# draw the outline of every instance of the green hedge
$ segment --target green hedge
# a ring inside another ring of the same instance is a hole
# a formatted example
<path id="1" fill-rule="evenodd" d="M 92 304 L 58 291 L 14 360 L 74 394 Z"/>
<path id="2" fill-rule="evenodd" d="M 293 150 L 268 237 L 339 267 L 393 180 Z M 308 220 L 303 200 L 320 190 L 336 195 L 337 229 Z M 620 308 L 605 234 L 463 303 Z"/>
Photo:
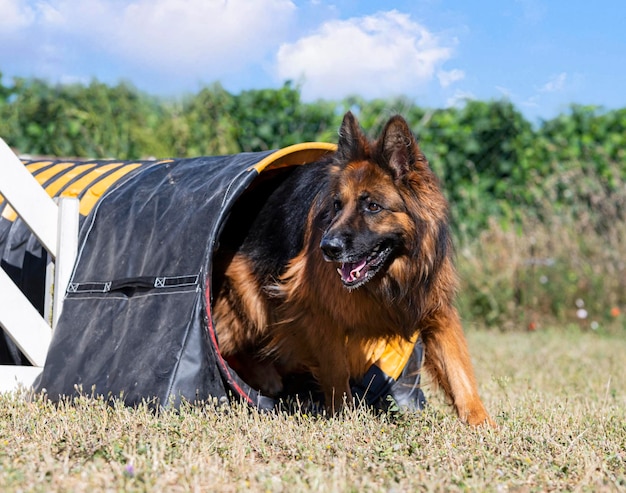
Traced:
<path id="1" fill-rule="evenodd" d="M 365 129 L 375 133 L 392 113 L 401 113 L 408 119 L 434 169 L 442 179 L 448 197 L 453 205 L 454 223 L 459 234 L 474 236 L 494 218 L 513 225 L 529 215 L 541 218 L 545 213 L 545 199 L 549 196 L 554 208 L 580 209 L 580 215 L 599 197 L 606 198 L 620 187 L 626 172 L 626 109 L 607 111 L 593 107 L 575 105 L 555 118 L 532 125 L 509 101 L 469 101 L 461 108 L 433 109 L 419 106 L 406 99 L 367 101 L 354 96 L 341 101 L 301 102 L 299 89 L 288 82 L 282 88 L 244 91 L 239 94 L 231 94 L 216 84 L 178 98 L 157 98 L 142 92 L 127 83 L 109 86 L 95 80 L 88 84 L 57 85 L 36 79 L 15 79 L 9 84 L 3 83 L 0 73 L 0 135 L 23 154 L 130 159 L 150 157 L 189 156 L 233 153 L 277 148 L 303 141 L 334 140 L 343 113 L 349 108 L 357 113 Z M 562 178 L 573 173 L 579 178 L 574 184 Z M 597 227 L 606 227 L 601 219 Z"/>

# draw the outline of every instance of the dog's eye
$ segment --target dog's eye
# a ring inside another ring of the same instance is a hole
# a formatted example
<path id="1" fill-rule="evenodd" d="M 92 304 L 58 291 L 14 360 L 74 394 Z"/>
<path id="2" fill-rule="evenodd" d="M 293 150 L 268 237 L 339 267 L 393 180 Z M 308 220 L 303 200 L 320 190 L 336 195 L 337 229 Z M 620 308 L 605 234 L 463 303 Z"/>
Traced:
<path id="1" fill-rule="evenodd" d="M 376 213 L 381 211 L 382 210 L 382 206 L 374 202 L 369 202 L 366 207 L 368 212 Z"/>
<path id="2" fill-rule="evenodd" d="M 342 206 L 342 204 L 340 200 L 336 199 L 333 203 L 333 208 L 335 212 L 337 212 L 341 210 Z"/>

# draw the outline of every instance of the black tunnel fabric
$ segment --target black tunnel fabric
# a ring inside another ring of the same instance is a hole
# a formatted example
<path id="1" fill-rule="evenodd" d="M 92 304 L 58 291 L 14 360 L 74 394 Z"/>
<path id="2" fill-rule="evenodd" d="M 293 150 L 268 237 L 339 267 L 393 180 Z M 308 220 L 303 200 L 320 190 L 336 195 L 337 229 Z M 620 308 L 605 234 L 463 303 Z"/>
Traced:
<path id="1" fill-rule="evenodd" d="M 210 275 L 208 259 L 220 224 L 233 202 L 258 174 L 252 166 L 270 152 L 231 156 L 185 159 L 144 167 L 140 173 L 110 190 L 102 197 L 83 224 L 75 268 L 38 388 L 43 389 L 52 397 L 75 394 L 75 384 L 86 393 L 92 392 L 121 398 L 128 404 L 136 404 L 146 399 L 154 399 L 162 405 L 178 405 L 183 398 L 190 401 L 227 397 L 214 349 L 207 331 L 208 313 L 204 292 Z M 251 389 L 246 389 L 256 405 L 263 406 L 263 400 Z"/>
<path id="2" fill-rule="evenodd" d="M 278 403 L 273 399 L 261 395 L 242 380 L 220 356 L 211 316 L 210 300 L 212 257 L 222 228 L 235 203 L 264 169 L 259 165 L 281 150 L 225 156 L 182 159 L 142 164 L 137 169 L 109 187 L 81 223 L 78 255 L 60 318 L 54 333 L 43 372 L 35 385 L 35 391 L 45 391 L 52 400 L 83 393 L 119 398 L 130 406 L 146 401 L 159 405 L 178 407 L 182 401 L 242 399 L 261 409 L 273 409 Z M 418 341 L 400 372 L 393 378 L 374 364 L 362 382 L 356 382 L 353 389 L 356 396 L 379 408 L 387 407 L 391 395 L 400 406 L 420 409 L 426 401 L 418 384 L 423 345 Z"/>

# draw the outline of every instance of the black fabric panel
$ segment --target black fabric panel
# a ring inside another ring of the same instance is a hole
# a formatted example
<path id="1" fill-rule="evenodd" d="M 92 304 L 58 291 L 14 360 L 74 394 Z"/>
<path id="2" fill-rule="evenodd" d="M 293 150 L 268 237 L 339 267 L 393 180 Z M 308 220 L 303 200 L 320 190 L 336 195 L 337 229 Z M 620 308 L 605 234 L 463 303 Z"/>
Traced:
<path id="1" fill-rule="evenodd" d="M 73 282 L 95 282 L 147 276 L 162 276 L 167 277 L 197 274 L 203 266 L 209 240 L 225 211 L 225 205 L 241 179 L 246 186 L 257 174 L 245 170 L 269 153 L 230 156 L 179 160 L 169 163 L 157 163 L 143 168 L 141 172 L 120 186 L 108 191 L 101 199 L 85 222 L 79 255 L 79 265 Z"/>
<path id="2" fill-rule="evenodd" d="M 177 408 L 183 398 L 190 402 L 212 399 L 221 400 L 228 399 L 230 395 L 219 368 L 216 363 L 217 359 L 216 349 L 211 342 L 206 327 L 206 314 L 202 300 L 205 296 L 201 294 L 194 305 L 194 310 L 180 356 L 176 364 L 176 369 L 173 373 L 167 395 L 174 399 L 172 403 Z"/>
<path id="3" fill-rule="evenodd" d="M 201 295 L 199 290 L 170 292 L 165 295 L 148 293 L 130 297 L 118 294 L 95 296 L 68 296 L 51 345 L 40 384 L 54 401 L 60 395 L 76 395 L 75 385 L 82 387 L 82 392 L 122 398 L 129 405 L 140 403 L 144 399 L 157 399 L 160 404 L 168 405 L 170 398 L 177 399 L 182 395 L 191 400 L 195 400 L 195 392 L 203 390 L 190 377 L 177 375 L 176 369 L 184 358 L 189 359 L 188 350 L 189 333 L 198 328 L 198 301 Z M 198 339 L 191 352 L 209 354 Z M 189 382 L 192 387 L 176 388 L 177 380 L 180 385 Z"/>
<path id="4" fill-rule="evenodd" d="M 1 215 L 4 208 L 3 206 L 6 205 L 6 202 L 0 205 L 0 259 L 2 259 L 5 246 L 8 240 L 9 231 L 12 223 L 3 217 Z"/>
<path id="5" fill-rule="evenodd" d="M 8 264 L 17 267 L 22 267 L 24 256 L 27 250 L 27 246 L 32 234 L 28 227 L 19 216 L 17 219 L 10 224 L 6 233 L 6 239 L 4 243 L 4 248 L 2 254 L 2 260 Z"/>
<path id="6" fill-rule="evenodd" d="M 22 220 L 18 217 L 8 228 L 0 257 L 0 264 L 6 272 L 38 311 L 43 316 L 44 310 L 45 271 L 48 260 L 48 255 Z"/>

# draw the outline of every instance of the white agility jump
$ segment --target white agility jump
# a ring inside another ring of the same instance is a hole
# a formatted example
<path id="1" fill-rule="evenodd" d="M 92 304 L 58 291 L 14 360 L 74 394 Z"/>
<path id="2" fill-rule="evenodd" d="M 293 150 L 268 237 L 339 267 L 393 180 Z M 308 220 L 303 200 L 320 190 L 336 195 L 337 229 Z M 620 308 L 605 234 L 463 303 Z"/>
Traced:
<path id="1" fill-rule="evenodd" d="M 53 259 L 53 268 L 47 270 L 46 283 L 46 308 L 43 318 L 4 270 L 0 268 L 0 326 L 23 353 L 33 366 L 0 365 L 0 391 L 8 391 L 23 386 L 30 386 L 43 367 L 54 328 L 61 312 L 64 295 L 72 272 L 77 250 L 79 219 L 79 202 L 77 198 L 63 197 L 55 201 L 51 198 L 4 141 L 0 138 L 0 193 L 16 213 L 27 225 Z"/>

